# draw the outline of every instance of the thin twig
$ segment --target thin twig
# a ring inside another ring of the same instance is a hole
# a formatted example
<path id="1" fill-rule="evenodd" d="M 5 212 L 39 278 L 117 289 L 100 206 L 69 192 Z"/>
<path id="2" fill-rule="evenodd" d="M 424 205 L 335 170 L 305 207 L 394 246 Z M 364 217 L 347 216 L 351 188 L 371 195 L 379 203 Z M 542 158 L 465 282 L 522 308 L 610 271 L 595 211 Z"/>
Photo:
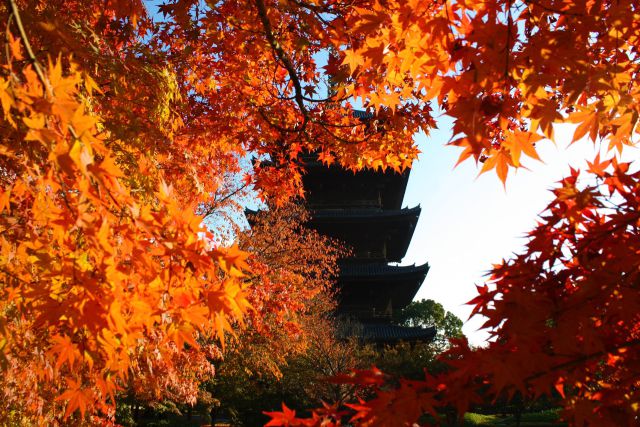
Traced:
<path id="1" fill-rule="evenodd" d="M 9 6 L 15 19 L 15 21 L 22 39 L 22 42 L 27 52 L 28 57 L 34 68 L 39 78 L 43 84 L 47 94 L 52 96 L 52 89 L 50 83 L 46 77 L 42 68 L 42 66 L 35 55 L 29 41 L 20 16 L 19 10 L 14 0 L 8 0 Z"/>
<path id="2" fill-rule="evenodd" d="M 11 13 L 8 18 L 5 30 L 5 54 L 7 65 L 11 74 L 13 74 L 11 61 L 10 46 L 9 44 L 10 40 L 10 28 L 12 21 L 14 17 L 13 13 Z"/>

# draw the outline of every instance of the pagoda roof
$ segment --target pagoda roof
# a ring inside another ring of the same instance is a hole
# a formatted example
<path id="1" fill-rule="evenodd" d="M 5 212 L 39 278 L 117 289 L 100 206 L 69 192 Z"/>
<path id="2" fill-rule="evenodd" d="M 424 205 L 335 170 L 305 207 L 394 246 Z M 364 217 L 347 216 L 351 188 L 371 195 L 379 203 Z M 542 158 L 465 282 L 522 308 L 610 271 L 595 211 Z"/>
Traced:
<path id="1" fill-rule="evenodd" d="M 430 267 L 427 262 L 423 265 L 397 266 L 391 265 L 384 263 L 344 263 L 340 269 L 340 278 L 361 278 L 369 281 L 373 278 L 378 278 L 386 280 L 392 277 L 402 278 L 404 276 L 411 276 L 416 275 L 426 277 Z"/>
<path id="2" fill-rule="evenodd" d="M 352 313 L 360 318 L 365 318 L 370 315 L 383 313 L 390 301 L 394 310 L 402 309 L 411 302 L 419 290 L 429 270 L 429 265 L 394 266 L 379 262 L 371 263 L 342 263 L 338 279 L 339 297 L 338 309 L 345 313 Z"/>
<path id="3" fill-rule="evenodd" d="M 432 341 L 436 333 L 436 327 L 430 327 L 426 328 L 420 327 L 406 327 L 385 323 L 362 323 L 362 338 L 368 341 L 383 343 L 387 343 L 401 341 L 405 341 L 414 342 L 419 341 L 428 342 Z"/>
<path id="4" fill-rule="evenodd" d="M 400 262 L 407 251 L 422 209 L 418 207 L 393 210 L 372 208 L 366 209 L 331 209 L 313 210 L 309 225 L 321 233 L 343 241 L 355 249 L 363 249 L 376 240 L 387 242 L 386 259 L 392 262 Z"/>
<path id="5" fill-rule="evenodd" d="M 400 173 L 391 170 L 383 171 L 365 168 L 356 172 L 334 165 L 329 166 L 319 161 L 314 157 L 309 157 L 304 160 L 305 173 L 302 178 L 308 203 L 315 204 L 322 204 L 326 196 L 316 191 L 319 186 L 327 185 L 335 192 L 356 196 L 363 186 L 379 188 L 382 199 L 382 206 L 387 209 L 399 209 L 402 204 L 410 173 L 410 168 Z M 347 184 L 343 189 L 340 184 Z"/>
<path id="6" fill-rule="evenodd" d="M 365 208 L 361 209 L 321 209 L 313 210 L 312 222 L 319 220 L 335 219 L 347 222 L 354 221 L 359 221 L 363 219 L 373 219 L 377 220 L 390 219 L 403 219 L 409 217 L 419 217 L 422 208 L 419 205 L 413 208 L 393 209 Z"/>
<path id="7" fill-rule="evenodd" d="M 352 114 L 354 118 L 357 118 L 363 120 L 369 120 L 373 118 L 374 114 L 371 112 L 363 110 L 353 110 Z"/>

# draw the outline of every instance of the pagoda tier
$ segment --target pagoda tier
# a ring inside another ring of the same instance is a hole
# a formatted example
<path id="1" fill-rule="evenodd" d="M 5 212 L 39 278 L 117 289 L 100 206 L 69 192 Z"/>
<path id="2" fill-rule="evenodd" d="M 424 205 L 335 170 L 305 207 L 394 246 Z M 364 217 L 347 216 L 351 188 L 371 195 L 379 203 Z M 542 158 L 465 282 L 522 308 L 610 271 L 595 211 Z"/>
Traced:
<path id="1" fill-rule="evenodd" d="M 321 208 L 325 209 L 338 208 L 345 209 L 349 208 L 356 209 L 362 208 L 387 209 L 397 210 L 401 208 L 402 201 L 409 175 L 408 170 L 403 173 L 389 172 L 385 173 L 371 170 L 365 170 L 355 173 L 336 166 L 327 167 L 320 162 L 311 160 L 305 163 L 306 172 L 303 177 L 303 182 L 307 206 L 311 209 Z"/>
<path id="2" fill-rule="evenodd" d="M 373 321 L 385 319 L 390 320 L 394 310 L 402 309 L 411 302 L 425 278 L 429 268 L 428 264 L 416 266 L 392 266 L 382 262 L 374 263 L 358 263 L 343 261 L 341 265 L 338 286 L 340 290 L 338 301 L 338 312 L 361 321 Z"/>
<path id="3" fill-rule="evenodd" d="M 391 209 L 387 210 L 376 208 L 362 209 L 317 209 L 312 211 L 312 218 L 308 224 L 320 233 L 344 241 L 353 251 L 353 256 L 357 259 L 364 261 L 376 260 L 390 262 L 400 262 L 406 253 L 418 220 L 421 210 L 419 206 L 411 209 Z"/>
<path id="4" fill-rule="evenodd" d="M 361 337 L 365 340 L 379 344 L 393 344 L 399 341 L 412 342 L 431 342 L 437 333 L 435 327 L 404 327 L 391 324 L 387 322 L 366 322 L 362 324 Z"/>
<path id="5" fill-rule="evenodd" d="M 379 343 L 392 343 L 400 340 L 411 341 L 431 341 L 435 333 L 435 328 L 407 328 L 392 324 L 393 313 L 404 308 L 412 301 L 430 269 L 428 265 L 398 266 L 388 264 L 401 262 L 407 251 L 421 212 L 420 207 L 401 208 L 410 170 L 402 172 L 365 170 L 354 172 L 335 166 L 328 167 L 319 162 L 315 154 L 305 154 L 303 158 L 305 172 L 302 179 L 305 191 L 305 201 L 312 214 L 307 225 L 321 233 L 344 242 L 352 251 L 350 258 L 341 260 L 340 272 L 337 282 L 338 313 L 360 323 L 361 329 L 358 335 L 369 341 Z"/>

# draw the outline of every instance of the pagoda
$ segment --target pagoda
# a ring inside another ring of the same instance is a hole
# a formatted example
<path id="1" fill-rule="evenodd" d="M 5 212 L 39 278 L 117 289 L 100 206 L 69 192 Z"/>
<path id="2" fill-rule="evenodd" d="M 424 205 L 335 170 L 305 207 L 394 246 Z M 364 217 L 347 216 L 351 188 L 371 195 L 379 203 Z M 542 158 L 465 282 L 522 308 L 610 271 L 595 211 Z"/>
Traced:
<path id="1" fill-rule="evenodd" d="M 367 341 L 378 343 L 393 343 L 399 341 L 431 341 L 435 334 L 435 328 L 403 327 L 392 324 L 393 312 L 405 308 L 414 298 L 429 270 L 429 264 L 405 266 L 398 265 L 406 254 L 421 211 L 420 207 L 402 208 L 402 203 L 409 176 L 409 169 L 403 172 L 364 170 L 355 173 L 336 166 L 328 167 L 320 162 L 312 155 L 306 155 L 304 164 L 306 171 L 303 177 L 307 206 L 311 212 L 311 218 L 308 225 L 320 233 L 344 242 L 352 251 L 351 256 L 340 261 L 340 273 L 337 281 L 338 315 L 356 321 L 362 326 L 358 334 Z"/>

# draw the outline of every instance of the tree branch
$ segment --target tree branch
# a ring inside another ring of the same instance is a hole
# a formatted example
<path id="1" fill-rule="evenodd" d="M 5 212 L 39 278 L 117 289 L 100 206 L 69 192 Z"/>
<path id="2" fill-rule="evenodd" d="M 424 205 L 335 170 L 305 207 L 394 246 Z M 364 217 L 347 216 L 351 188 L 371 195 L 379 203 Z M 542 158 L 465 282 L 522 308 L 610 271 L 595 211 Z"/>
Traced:
<path id="1" fill-rule="evenodd" d="M 256 4 L 258 11 L 258 15 L 265 31 L 265 35 L 270 46 L 274 52 L 276 59 L 279 60 L 287 71 L 295 89 L 295 100 L 303 116 L 303 122 L 302 127 L 298 130 L 304 131 L 309 120 L 309 113 L 304 103 L 304 97 L 301 83 L 294 66 L 292 62 L 280 44 L 275 38 L 271 24 L 269 20 L 267 10 L 263 0 L 256 0 Z"/>

